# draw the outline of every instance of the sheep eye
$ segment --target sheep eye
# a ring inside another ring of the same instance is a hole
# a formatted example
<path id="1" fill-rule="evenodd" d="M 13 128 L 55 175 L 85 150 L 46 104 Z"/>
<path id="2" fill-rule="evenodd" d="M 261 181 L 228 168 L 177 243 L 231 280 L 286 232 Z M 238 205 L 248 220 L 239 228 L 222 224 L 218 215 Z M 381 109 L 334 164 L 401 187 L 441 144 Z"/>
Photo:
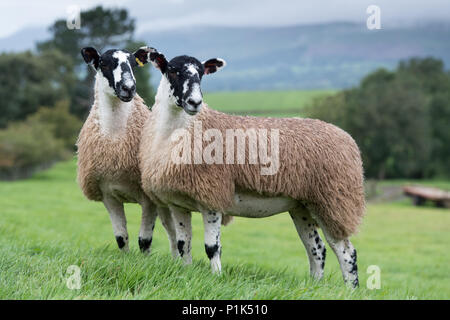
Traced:
<path id="1" fill-rule="evenodd" d="M 169 78 L 173 80 L 176 80 L 177 78 L 177 72 L 175 71 L 169 71 Z"/>

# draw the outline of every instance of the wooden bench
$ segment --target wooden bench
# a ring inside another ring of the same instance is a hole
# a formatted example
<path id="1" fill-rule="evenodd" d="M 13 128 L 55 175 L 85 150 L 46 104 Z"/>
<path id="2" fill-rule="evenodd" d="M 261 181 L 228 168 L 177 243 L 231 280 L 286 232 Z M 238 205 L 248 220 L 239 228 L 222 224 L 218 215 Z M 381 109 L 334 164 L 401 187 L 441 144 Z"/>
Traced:
<path id="1" fill-rule="evenodd" d="M 437 188 L 417 186 L 406 186 L 402 188 L 405 195 L 411 197 L 413 200 L 414 205 L 419 206 L 424 204 L 427 200 L 434 202 L 437 207 L 443 207 L 450 208 L 450 192 L 442 190 Z"/>

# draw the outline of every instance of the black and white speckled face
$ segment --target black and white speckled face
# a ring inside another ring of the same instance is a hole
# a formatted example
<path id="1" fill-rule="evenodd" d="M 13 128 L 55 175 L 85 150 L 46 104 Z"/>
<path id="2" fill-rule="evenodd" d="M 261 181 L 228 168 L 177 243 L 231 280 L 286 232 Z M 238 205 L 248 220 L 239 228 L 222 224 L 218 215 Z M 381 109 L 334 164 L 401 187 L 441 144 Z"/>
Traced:
<path id="1" fill-rule="evenodd" d="M 86 62 L 94 67 L 103 77 L 107 79 L 109 86 L 117 97 L 124 102 L 128 102 L 132 100 L 136 92 L 136 82 L 132 68 L 137 65 L 136 58 L 136 53 L 132 54 L 125 50 L 119 50 L 115 49 L 109 50 L 100 55 L 93 47 L 82 48 L 81 52 L 83 57 Z"/>
<path id="2" fill-rule="evenodd" d="M 179 56 L 174 58 L 168 63 L 167 70 L 165 74 L 170 84 L 177 105 L 181 107 L 189 114 L 194 114 L 198 112 L 201 106 L 203 99 L 200 83 L 204 73 L 204 68 L 201 62 L 195 58 L 187 56 Z"/>
<path id="3" fill-rule="evenodd" d="M 160 69 L 164 77 L 168 80 L 173 97 L 176 105 L 183 108 L 185 112 L 190 115 L 194 115 L 200 111 L 203 100 L 201 88 L 201 82 L 203 75 L 213 73 L 221 69 L 226 65 L 225 61 L 217 58 L 211 59 L 202 63 L 197 59 L 193 57 L 184 55 L 176 57 L 169 61 L 167 61 L 163 54 L 159 53 L 156 49 L 149 48 L 149 59 L 156 68 Z"/>

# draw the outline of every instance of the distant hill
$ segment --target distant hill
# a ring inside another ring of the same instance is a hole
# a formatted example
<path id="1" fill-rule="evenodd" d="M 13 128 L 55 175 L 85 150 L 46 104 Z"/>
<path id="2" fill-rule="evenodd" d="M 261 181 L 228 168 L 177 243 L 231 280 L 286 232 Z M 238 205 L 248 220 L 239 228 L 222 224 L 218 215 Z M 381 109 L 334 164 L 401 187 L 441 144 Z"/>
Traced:
<path id="1" fill-rule="evenodd" d="M 27 50 L 34 49 L 35 42 L 44 40 L 50 37 L 50 33 L 48 32 L 46 28 L 40 27 L 31 27 L 22 29 L 8 37 L 0 38 L 0 53 L 5 52 L 15 52 Z"/>
<path id="2" fill-rule="evenodd" d="M 135 37 L 162 51 L 169 58 L 182 54 L 190 54 L 202 59 L 220 56 L 228 61 L 228 65 L 222 72 L 207 77 L 204 81 L 205 90 L 213 91 L 254 90 L 329 88 L 342 88 L 355 85 L 367 73 L 379 67 L 393 68 L 399 60 L 414 56 L 433 56 L 443 59 L 447 67 L 450 66 L 450 23 L 420 25 L 404 27 L 386 27 L 380 30 L 368 30 L 364 24 L 346 23 L 330 23 L 324 24 L 283 27 L 258 28 L 248 27 L 193 27 L 160 32 L 145 32 Z M 32 47 L 33 41 L 47 37 L 43 29 L 19 33 L 7 39 L 0 39 L 0 51 L 21 50 Z M 156 84 L 160 79 L 159 75 L 155 75 L 152 81 Z"/>
<path id="3" fill-rule="evenodd" d="M 216 27 L 182 29 L 181 30 L 140 34 L 140 38 L 150 45 L 156 47 L 170 57 L 183 53 L 190 54 L 202 59 L 219 56 L 227 60 L 228 64 L 219 74 L 210 76 L 205 82 L 206 89 L 215 90 L 245 90 L 331 88 L 341 88 L 355 85 L 367 73 L 379 67 L 393 68 L 400 59 L 416 56 L 434 56 L 442 59 L 450 67 L 450 25 L 431 25 L 375 30 L 368 30 L 365 25 L 350 23 L 333 23 L 327 24 L 297 26 L 278 28 L 222 28 Z"/>

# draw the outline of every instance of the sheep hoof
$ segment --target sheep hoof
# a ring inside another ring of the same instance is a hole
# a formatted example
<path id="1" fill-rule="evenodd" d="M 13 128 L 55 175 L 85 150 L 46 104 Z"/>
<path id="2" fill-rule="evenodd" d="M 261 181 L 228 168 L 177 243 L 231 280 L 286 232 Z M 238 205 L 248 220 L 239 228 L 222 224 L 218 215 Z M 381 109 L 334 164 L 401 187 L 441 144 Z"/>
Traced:
<path id="1" fill-rule="evenodd" d="M 150 247 L 152 242 L 152 238 L 147 239 L 139 237 L 138 241 L 139 247 L 141 252 L 147 255 L 151 254 L 150 253 Z"/>
<path id="2" fill-rule="evenodd" d="M 123 252 L 127 252 L 129 251 L 128 240 L 128 236 L 122 237 L 124 236 L 116 236 L 116 241 L 120 250 Z"/>

